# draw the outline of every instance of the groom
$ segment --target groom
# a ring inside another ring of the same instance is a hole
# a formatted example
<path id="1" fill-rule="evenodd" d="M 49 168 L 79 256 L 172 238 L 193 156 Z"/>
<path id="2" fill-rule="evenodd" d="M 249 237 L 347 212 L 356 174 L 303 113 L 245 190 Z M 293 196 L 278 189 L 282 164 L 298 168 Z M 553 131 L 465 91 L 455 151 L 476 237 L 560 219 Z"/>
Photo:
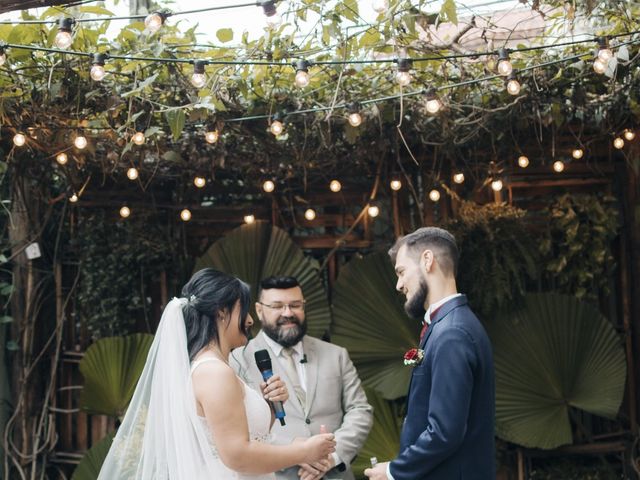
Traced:
<path id="1" fill-rule="evenodd" d="M 495 480 L 494 423 L 495 401 L 494 370 L 490 342 L 482 325 L 470 309 L 465 296 L 457 293 L 455 277 L 459 257 L 455 238 L 446 230 L 428 226 L 399 239 L 389 252 L 398 280 L 396 288 L 406 296 L 405 309 L 410 316 L 421 320 L 424 315 L 424 325 L 419 347 L 424 354 L 414 367 L 409 392 L 407 413 L 401 435 L 400 451 L 396 459 L 365 470 L 365 476 L 375 480 Z"/>

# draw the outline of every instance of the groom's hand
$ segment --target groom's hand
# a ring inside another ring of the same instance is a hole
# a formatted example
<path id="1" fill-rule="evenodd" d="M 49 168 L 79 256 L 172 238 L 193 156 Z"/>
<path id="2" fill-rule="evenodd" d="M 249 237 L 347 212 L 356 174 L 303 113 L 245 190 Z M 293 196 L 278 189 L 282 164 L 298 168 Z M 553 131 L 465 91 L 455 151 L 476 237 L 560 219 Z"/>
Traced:
<path id="1" fill-rule="evenodd" d="M 365 469 L 364 474 L 369 478 L 373 480 L 388 480 L 387 473 L 387 467 L 389 462 L 378 463 L 375 467 Z"/>
<path id="2" fill-rule="evenodd" d="M 300 480 L 318 480 L 323 478 L 324 474 L 330 470 L 335 466 L 333 457 L 329 455 L 326 459 L 316 462 L 309 464 L 300 464 L 300 468 L 298 474 Z"/>

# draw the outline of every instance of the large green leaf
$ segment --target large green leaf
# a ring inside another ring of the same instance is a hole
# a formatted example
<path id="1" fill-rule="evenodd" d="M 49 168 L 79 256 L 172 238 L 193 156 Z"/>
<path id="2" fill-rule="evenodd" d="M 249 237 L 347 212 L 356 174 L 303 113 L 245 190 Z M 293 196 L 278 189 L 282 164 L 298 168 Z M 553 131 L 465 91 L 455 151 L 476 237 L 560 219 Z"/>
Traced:
<path id="1" fill-rule="evenodd" d="M 151 334 L 136 334 L 124 337 L 108 337 L 97 341 L 88 348 L 79 366 L 85 380 L 81 398 L 81 404 L 83 408 L 92 413 L 121 417 L 125 411 L 130 401 L 144 366 L 153 338 Z"/>
<path id="2" fill-rule="evenodd" d="M 335 285 L 333 298 L 334 322 L 332 329 L 332 340 L 348 349 L 351 357 L 365 385 L 375 389 L 386 399 L 395 399 L 407 394 L 411 371 L 403 362 L 403 355 L 409 349 L 417 346 L 420 327 L 419 322 L 408 317 L 403 308 L 403 299 L 395 290 L 396 278 L 390 260 L 385 253 L 375 253 L 363 258 L 355 258 L 343 268 Z"/>
<path id="3" fill-rule="evenodd" d="M 299 247 L 294 243 L 286 232 L 265 222 L 258 222 L 236 228 L 209 248 L 207 252 L 197 260 L 195 270 L 210 267 L 235 275 L 251 285 L 253 299 L 255 299 L 260 281 L 269 276 L 276 275 L 295 276 L 300 283 L 306 302 L 306 317 L 310 336 L 320 337 L 328 331 L 331 321 L 331 314 L 326 294 L 319 275 L 317 262 L 307 258 Z"/>
<path id="4" fill-rule="evenodd" d="M 501 438 L 528 447 L 549 449 L 572 442 L 569 408 L 575 408 L 606 417 L 615 417 L 622 401 L 626 375 L 625 357 L 621 340 L 611 324 L 591 305 L 581 302 L 573 297 L 553 294 L 531 294 L 526 297 L 524 309 L 515 313 L 501 315 L 486 325 L 493 344 L 496 375 L 496 430 Z"/>
<path id="5" fill-rule="evenodd" d="M 110 434 L 91 448 L 83 457 L 73 473 L 71 480 L 96 480 L 98 476 L 103 463 L 107 455 L 115 434 Z"/>
<path id="6" fill-rule="evenodd" d="M 374 422 L 366 442 L 355 461 L 351 465 L 354 472 L 357 478 L 363 478 L 364 469 L 370 467 L 371 458 L 374 457 L 380 462 L 384 462 L 392 460 L 396 457 L 399 452 L 400 444 L 400 436 L 402 424 L 402 415 L 398 403 L 386 400 L 372 390 L 366 389 L 367 399 L 374 410 Z"/>

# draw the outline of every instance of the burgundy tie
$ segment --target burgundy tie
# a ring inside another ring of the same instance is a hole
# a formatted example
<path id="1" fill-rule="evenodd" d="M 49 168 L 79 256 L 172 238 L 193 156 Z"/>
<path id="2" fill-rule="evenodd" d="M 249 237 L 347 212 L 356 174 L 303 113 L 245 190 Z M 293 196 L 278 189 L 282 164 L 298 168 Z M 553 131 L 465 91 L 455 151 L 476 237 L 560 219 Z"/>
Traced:
<path id="1" fill-rule="evenodd" d="M 422 343 L 422 341 L 428 329 L 430 324 L 425 321 L 420 334 L 420 343 Z M 430 319 L 432 322 L 436 314 L 441 307 L 438 307 L 430 313 Z"/>

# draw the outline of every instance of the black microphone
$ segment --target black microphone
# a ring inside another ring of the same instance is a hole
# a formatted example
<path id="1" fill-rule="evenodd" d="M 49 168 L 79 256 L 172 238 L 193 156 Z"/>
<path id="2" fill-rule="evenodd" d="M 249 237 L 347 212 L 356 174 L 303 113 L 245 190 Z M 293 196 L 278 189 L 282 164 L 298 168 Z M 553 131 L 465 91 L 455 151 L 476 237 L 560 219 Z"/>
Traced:
<path id="1" fill-rule="evenodd" d="M 262 375 L 263 380 L 266 381 L 273 376 L 272 365 L 269 353 L 266 349 L 255 351 L 255 360 L 258 368 Z M 274 402 L 270 402 L 273 407 L 275 416 L 283 427 L 285 424 L 285 412 L 281 401 L 276 401 Z"/>
<path id="2" fill-rule="evenodd" d="M 303 356 L 301 360 L 298 362 L 301 364 L 306 364 L 307 362 L 307 358 L 306 354 L 303 354 Z"/>

